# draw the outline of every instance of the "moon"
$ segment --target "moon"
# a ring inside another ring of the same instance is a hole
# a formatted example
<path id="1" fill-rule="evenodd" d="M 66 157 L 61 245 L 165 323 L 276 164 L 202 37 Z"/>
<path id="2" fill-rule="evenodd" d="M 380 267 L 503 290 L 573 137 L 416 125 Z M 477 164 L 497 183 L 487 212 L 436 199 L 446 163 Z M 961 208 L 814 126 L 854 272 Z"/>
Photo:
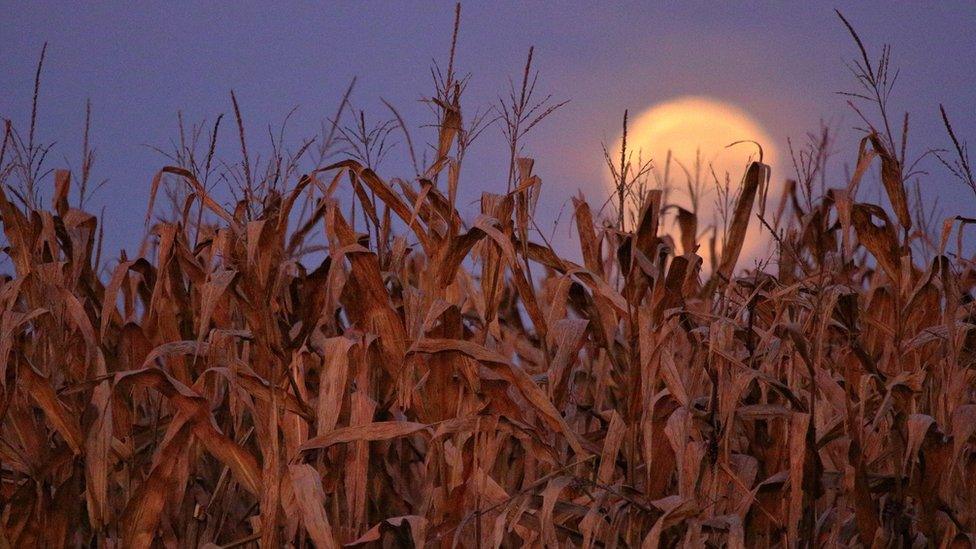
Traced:
<path id="1" fill-rule="evenodd" d="M 627 146 L 635 170 L 638 161 L 651 161 L 651 170 L 647 179 L 647 188 L 665 188 L 665 205 L 674 205 L 697 213 L 699 254 L 704 259 L 703 272 L 711 271 L 711 254 L 707 246 L 714 227 L 723 227 L 722 206 L 726 177 L 730 183 L 730 208 L 734 209 L 735 193 L 750 161 L 759 160 L 759 149 L 752 143 L 729 144 L 741 141 L 754 141 L 762 146 L 763 162 L 775 167 L 776 156 L 773 141 L 763 127 L 745 111 L 726 102 L 703 96 L 684 96 L 665 101 L 651 107 L 631 119 L 628 125 Z M 753 214 L 738 263 L 740 267 L 753 259 L 769 256 L 769 235 L 762 231 Z M 661 229 L 680 243 L 673 207 L 667 208 Z M 632 201 L 627 206 L 629 219 L 639 205 Z M 609 155 L 619 155 L 621 143 L 619 139 Z M 607 190 L 614 192 L 613 178 L 607 178 Z M 717 257 L 721 258 L 721 235 L 716 246 Z M 771 198 L 778 195 L 778 190 L 770 188 L 767 194 Z"/>

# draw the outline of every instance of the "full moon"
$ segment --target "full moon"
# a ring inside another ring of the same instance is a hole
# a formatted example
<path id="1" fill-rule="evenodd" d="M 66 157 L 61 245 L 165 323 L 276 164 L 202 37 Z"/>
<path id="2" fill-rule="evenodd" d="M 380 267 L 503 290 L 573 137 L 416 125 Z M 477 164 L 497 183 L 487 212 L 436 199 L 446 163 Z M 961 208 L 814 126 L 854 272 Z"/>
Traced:
<path id="1" fill-rule="evenodd" d="M 707 244 L 714 228 L 723 226 L 723 193 L 727 177 L 732 196 L 728 198 L 734 210 L 734 195 L 750 161 L 759 160 L 759 149 L 752 143 L 729 144 L 741 141 L 754 141 L 762 146 L 763 162 L 775 167 L 775 151 L 770 136 L 750 115 L 735 106 L 710 98 L 698 96 L 685 96 L 662 102 L 633 117 L 628 125 L 627 149 L 633 153 L 631 164 L 650 160 L 652 168 L 647 181 L 647 188 L 666 187 L 665 204 L 678 206 L 697 213 L 699 254 L 704 259 L 703 272 L 711 271 L 711 259 Z M 767 256 L 768 238 L 753 214 L 738 264 L 741 268 L 749 260 Z M 680 242 L 673 215 L 666 215 L 661 228 Z M 619 154 L 621 144 L 619 139 L 610 155 Z M 771 187 L 768 194 L 771 199 L 780 193 Z M 614 183 L 608 178 L 608 190 L 613 191 Z M 719 237 L 716 247 L 719 259 L 721 254 Z M 631 202 L 629 216 L 638 206 Z"/>

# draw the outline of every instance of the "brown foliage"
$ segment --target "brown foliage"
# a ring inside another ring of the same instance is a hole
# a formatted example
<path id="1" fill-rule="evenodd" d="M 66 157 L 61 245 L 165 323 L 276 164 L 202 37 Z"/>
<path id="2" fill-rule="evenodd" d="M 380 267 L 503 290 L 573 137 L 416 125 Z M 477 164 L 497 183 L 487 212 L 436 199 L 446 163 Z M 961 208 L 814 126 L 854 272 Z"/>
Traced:
<path id="1" fill-rule="evenodd" d="M 735 546 L 967 544 L 976 530 L 976 398 L 974 394 L 972 272 L 968 261 L 937 254 L 928 266 L 911 254 L 909 213 L 899 162 L 876 136 L 860 151 L 856 180 L 828 193 L 811 210 L 777 214 L 778 272 L 734 272 L 768 166 L 755 162 L 747 169 L 715 277 L 701 285 L 695 215 L 680 210 L 681 256 L 661 234 L 662 193 L 648 192 L 634 232 L 597 224 L 586 201 L 573 200 L 583 264 L 577 265 L 530 239 L 531 210 L 542 183 L 528 159 L 513 160 L 514 189 L 506 195 L 482 195 L 480 216 L 467 229 L 455 207 L 462 116 L 456 103 L 436 102 L 443 112 L 436 157 L 417 180 L 392 185 L 354 159 L 306 174 L 287 192 L 272 187 L 229 212 L 209 195 L 200 175 L 185 167 L 165 166 L 153 182 L 153 193 L 167 177 L 186 185 L 191 194 L 179 218 L 152 225 L 155 249 L 136 260 L 121 259 L 106 281 L 97 275 L 97 218 L 68 205 L 70 176 L 59 172 L 52 210 L 12 202 L 7 188 L 0 188 L 0 212 L 13 274 L 0 284 L 0 540 L 4 545 L 213 546 L 262 542 L 266 545 L 529 545 L 636 546 L 725 544 Z M 856 202 L 856 184 L 876 158 L 902 235 L 881 206 Z M 318 267 L 303 265 L 297 251 L 316 229 L 329 244 Z M 358 229 L 332 196 L 345 181 L 367 223 Z M 310 220 L 291 228 L 291 210 L 302 196 L 318 193 Z M 209 211 L 215 224 L 195 223 L 193 205 Z"/>

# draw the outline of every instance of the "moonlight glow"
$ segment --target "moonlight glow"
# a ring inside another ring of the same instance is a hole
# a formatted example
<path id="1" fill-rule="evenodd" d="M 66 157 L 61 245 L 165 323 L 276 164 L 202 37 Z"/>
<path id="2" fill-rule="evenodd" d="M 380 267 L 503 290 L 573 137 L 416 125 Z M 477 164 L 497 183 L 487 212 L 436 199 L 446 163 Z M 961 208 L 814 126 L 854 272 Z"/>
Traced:
<path id="1" fill-rule="evenodd" d="M 743 143 L 732 147 L 726 147 L 732 142 L 748 140 L 762 144 L 765 164 L 775 165 L 775 154 L 770 136 L 754 119 L 737 107 L 707 97 L 682 97 L 657 104 L 630 120 L 628 132 L 628 150 L 634 151 L 633 162 L 636 164 L 638 152 L 643 160 L 652 160 L 653 170 L 650 180 L 651 187 L 663 180 L 667 156 L 670 150 L 672 160 L 669 170 L 667 202 L 691 210 L 692 202 L 688 187 L 688 176 L 695 180 L 697 172 L 702 192 L 698 202 L 698 222 L 699 234 L 708 232 L 710 227 L 723 224 L 717 205 L 716 178 L 724 185 L 726 174 L 731 178 L 733 192 L 738 185 L 750 160 L 758 160 L 758 151 L 755 145 Z M 746 260 L 767 254 L 761 253 L 765 239 L 760 234 L 757 222 L 753 217 L 740 258 L 740 266 Z M 710 270 L 709 252 L 703 249 L 698 252 L 705 260 L 704 271 Z M 677 236 L 671 215 L 664 226 L 664 230 Z M 770 189 L 769 197 L 779 196 L 777 189 Z M 699 166 L 696 171 L 696 158 L 700 158 Z M 619 151 L 619 141 L 615 150 Z"/>

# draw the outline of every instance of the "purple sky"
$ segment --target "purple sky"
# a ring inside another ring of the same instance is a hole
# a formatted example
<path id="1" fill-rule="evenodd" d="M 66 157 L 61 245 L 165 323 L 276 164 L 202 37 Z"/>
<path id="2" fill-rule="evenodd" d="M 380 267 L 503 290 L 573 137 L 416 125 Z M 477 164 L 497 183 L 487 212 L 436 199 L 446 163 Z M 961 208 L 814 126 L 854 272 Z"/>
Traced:
<path id="1" fill-rule="evenodd" d="M 236 90 L 246 119 L 252 153 L 265 148 L 268 124 L 278 125 L 292 107 L 300 107 L 289 127 L 290 145 L 315 132 L 323 118 L 332 115 L 349 80 L 358 76 L 353 105 L 385 118 L 380 97 L 392 102 L 416 128 L 430 120 L 428 108 L 416 100 L 431 93 L 430 62 L 446 60 L 454 5 L 446 2 L 249 3 L 245 5 L 136 2 L 98 5 L 37 1 L 7 4 L 0 22 L 0 114 L 25 129 L 29 114 L 34 66 L 43 41 L 50 42 L 41 93 L 39 137 L 57 143 L 50 166 L 79 165 L 85 99 L 93 101 L 93 140 L 98 152 L 94 177 L 110 179 L 91 204 L 107 208 L 106 227 L 109 245 L 133 248 L 139 241 L 151 177 L 166 161 L 143 144 L 165 147 L 176 135 L 176 111 L 182 110 L 187 121 L 212 120 L 219 113 L 232 114 L 228 91 Z M 855 47 L 830 6 L 804 2 L 791 5 L 691 3 L 559 3 L 471 2 L 464 4 L 458 58 L 460 70 L 471 74 L 466 108 L 487 107 L 508 90 L 507 78 L 519 76 L 528 47 L 535 45 L 541 92 L 572 101 L 530 135 L 526 153 L 537 158 L 536 171 L 545 180 L 539 212 L 543 227 L 549 227 L 567 198 L 582 188 L 596 199 L 603 172 L 600 142 L 615 138 L 624 108 L 637 112 L 659 101 L 683 94 L 704 94 L 738 105 L 758 119 L 785 153 L 787 136 L 799 140 L 824 117 L 842 131 L 835 165 L 854 161 L 855 118 L 837 91 L 853 90 L 856 83 L 843 62 L 855 58 Z M 944 102 L 961 137 L 976 137 L 976 4 L 968 1 L 900 4 L 861 2 L 843 9 L 875 56 L 885 41 L 893 45 L 893 62 L 902 70 L 891 101 L 896 113 L 912 112 L 911 158 L 928 149 L 949 146 L 937 110 Z M 504 190 L 506 154 L 500 128 L 489 128 L 471 154 L 462 183 L 465 201 L 473 200 L 482 190 Z M 976 215 L 973 195 L 934 161 L 922 164 L 931 174 L 922 179 L 926 198 L 938 198 L 946 214 Z M 401 142 L 381 169 L 385 176 L 409 175 Z M 775 179 L 792 175 L 789 165 L 773 166 Z M 223 134 L 228 147 L 234 143 L 231 123 Z"/>

